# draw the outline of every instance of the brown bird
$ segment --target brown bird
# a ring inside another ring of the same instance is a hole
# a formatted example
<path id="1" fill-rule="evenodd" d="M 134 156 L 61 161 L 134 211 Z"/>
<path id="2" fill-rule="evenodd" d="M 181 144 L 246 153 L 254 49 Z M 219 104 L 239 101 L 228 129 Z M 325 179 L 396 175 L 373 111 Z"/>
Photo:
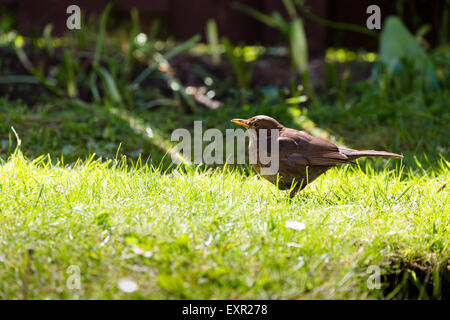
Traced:
<path id="1" fill-rule="evenodd" d="M 369 156 L 400 158 L 404 156 L 384 151 L 366 150 L 361 151 L 337 146 L 328 140 L 312 136 L 304 131 L 301 131 L 285 127 L 276 120 L 268 116 L 262 115 L 258 115 L 246 120 L 244 119 L 233 119 L 231 121 L 248 129 L 254 129 L 257 135 L 250 135 L 249 149 L 256 144 L 256 149 L 259 155 L 260 137 L 260 129 L 267 129 L 267 150 L 270 155 L 270 143 L 271 129 L 278 130 L 279 159 L 278 174 L 262 175 L 260 170 L 263 166 L 258 155 L 256 163 L 251 166 L 264 178 L 276 185 L 282 190 L 292 189 L 290 193 L 291 198 L 299 191 L 329 169 L 334 166 L 342 164 L 352 164 L 352 160 L 362 157 Z"/>

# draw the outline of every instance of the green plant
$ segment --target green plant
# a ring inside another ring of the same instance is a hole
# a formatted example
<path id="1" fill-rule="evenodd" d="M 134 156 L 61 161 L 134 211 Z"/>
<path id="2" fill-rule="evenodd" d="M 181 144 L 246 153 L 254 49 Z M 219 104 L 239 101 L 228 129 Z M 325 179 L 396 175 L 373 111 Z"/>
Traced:
<path id="1" fill-rule="evenodd" d="M 380 62 L 386 66 L 389 78 L 393 78 L 394 72 L 398 75 L 395 79 L 402 79 L 402 83 L 407 83 L 413 79 L 409 76 L 417 77 L 421 82 L 420 87 L 426 90 L 432 90 L 437 92 L 437 94 L 442 95 L 441 88 L 438 81 L 432 61 L 422 46 L 418 43 L 416 39 L 406 28 L 398 17 L 388 17 L 384 26 L 380 41 Z M 403 66 L 406 66 L 405 71 L 409 69 L 415 73 L 402 78 L 403 70 Z"/>
<path id="2" fill-rule="evenodd" d="M 206 30 L 207 39 L 210 47 L 213 64 L 217 65 L 220 63 L 221 57 L 220 55 L 221 51 L 219 43 L 219 38 L 217 25 L 215 21 L 216 20 L 211 19 L 207 21 Z"/>
<path id="3" fill-rule="evenodd" d="M 16 41 L 12 44 L 18 59 L 31 76 L 15 74 L 1 75 L 0 83 L 7 84 L 25 83 L 32 84 L 43 84 L 51 93 L 60 98 L 77 98 L 86 102 L 103 103 L 130 108 L 134 105 L 137 97 L 141 97 L 141 85 L 151 74 L 153 79 L 164 79 L 169 89 L 178 88 L 172 92 L 179 105 L 185 105 L 191 110 L 196 107 L 194 100 L 186 93 L 184 88 L 175 75 L 160 69 L 161 64 L 168 65 L 170 59 L 182 52 L 188 50 L 200 40 L 200 36 L 196 35 L 184 42 L 180 43 L 163 53 L 156 49 L 156 34 L 158 30 L 158 21 L 154 21 L 148 37 L 140 31 L 138 14 L 136 10 L 131 10 L 131 24 L 126 36 L 126 45 L 110 36 L 107 30 L 112 4 L 108 4 L 101 15 L 100 24 L 86 27 L 79 31 L 71 33 L 62 38 L 55 38 L 51 36 L 52 26 L 48 26 L 44 29 L 42 38 L 28 40 L 16 34 Z M 43 53 L 44 58 L 35 65 L 30 60 L 29 55 L 33 55 L 37 52 Z M 48 63 L 53 60 L 57 61 L 56 65 Z"/>
<path id="4" fill-rule="evenodd" d="M 308 55 L 306 38 L 302 18 L 297 14 L 294 3 L 290 0 L 283 0 L 285 7 L 288 12 L 290 19 L 289 21 L 284 20 L 279 12 L 273 12 L 271 16 L 262 13 L 249 6 L 239 3 L 234 3 L 234 8 L 247 14 L 271 27 L 279 30 L 289 45 L 289 50 L 291 65 L 291 95 L 297 95 L 298 78 L 298 74 L 302 74 L 304 82 L 308 82 L 307 72 L 308 68 Z M 309 86 L 308 83 L 304 83 L 305 86 Z"/>
<path id="5" fill-rule="evenodd" d="M 233 46 L 228 39 L 224 38 L 221 40 L 225 50 L 225 53 L 231 65 L 234 75 L 236 79 L 236 83 L 237 87 L 244 91 L 249 89 L 250 85 L 251 78 L 254 66 L 253 62 L 247 60 L 244 53 L 242 48 L 238 46 Z"/>

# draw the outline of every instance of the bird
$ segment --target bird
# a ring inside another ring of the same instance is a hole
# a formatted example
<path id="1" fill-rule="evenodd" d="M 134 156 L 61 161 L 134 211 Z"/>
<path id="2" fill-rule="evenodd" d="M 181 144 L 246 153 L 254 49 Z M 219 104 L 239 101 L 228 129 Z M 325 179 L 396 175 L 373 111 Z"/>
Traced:
<path id="1" fill-rule="evenodd" d="M 307 185 L 315 180 L 329 169 L 335 166 L 345 164 L 354 164 L 353 160 L 362 157 L 380 157 L 403 158 L 403 155 L 398 154 L 385 151 L 367 150 L 357 150 L 338 146 L 328 140 L 310 135 L 307 132 L 285 127 L 274 118 L 264 115 L 259 115 L 246 119 L 233 119 L 230 121 L 247 129 L 253 129 L 256 134 L 250 134 L 249 150 L 256 145 L 256 150 L 259 156 L 259 146 L 263 138 L 260 130 L 267 129 L 265 137 L 269 140 L 271 137 L 271 130 L 277 130 L 278 136 L 277 140 L 279 148 L 279 159 L 278 170 L 276 174 L 265 174 L 260 171 L 264 167 L 258 155 L 255 162 L 252 166 L 258 174 L 276 186 L 281 190 L 290 190 L 290 198 L 294 197 L 296 193 L 304 189 Z M 266 144 L 268 153 L 270 154 L 270 143 L 268 140 Z"/>

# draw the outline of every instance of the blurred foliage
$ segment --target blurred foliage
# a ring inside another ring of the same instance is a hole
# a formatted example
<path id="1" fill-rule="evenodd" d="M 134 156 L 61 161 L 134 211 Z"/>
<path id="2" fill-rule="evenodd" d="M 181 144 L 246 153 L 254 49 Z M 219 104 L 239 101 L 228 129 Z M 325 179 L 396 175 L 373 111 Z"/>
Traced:
<path id="1" fill-rule="evenodd" d="M 447 158 L 450 152 L 448 137 L 450 118 L 449 100 L 450 62 L 450 51 L 447 44 L 427 53 L 397 17 L 388 18 L 380 39 L 380 47 L 379 60 L 373 65 L 371 77 L 367 80 L 357 82 L 347 88 L 347 76 L 339 78 L 336 70 L 329 63 L 326 79 L 330 87 L 336 88 L 335 93 L 325 98 L 318 96 L 321 102 L 308 112 L 308 116 L 318 121 L 321 126 L 331 127 L 350 144 L 356 144 L 367 148 L 379 141 L 383 141 L 384 147 L 391 147 L 413 156 L 438 159 L 440 154 Z M 320 105 L 333 102 L 337 96 L 336 112 L 320 108 Z M 364 132 L 363 136 L 353 134 L 356 132 Z"/>
<path id="2" fill-rule="evenodd" d="M 308 54 L 306 37 L 302 19 L 298 14 L 294 4 L 291 0 L 283 0 L 283 3 L 289 15 L 289 20 L 283 18 L 279 12 L 273 12 L 271 16 L 267 15 L 241 3 L 235 3 L 234 8 L 247 14 L 272 28 L 278 29 L 289 45 L 289 49 L 291 65 L 291 92 L 293 95 L 297 93 L 298 74 L 306 73 L 308 68 Z"/>
<path id="3" fill-rule="evenodd" d="M 219 42 L 219 37 L 217 25 L 214 19 L 210 19 L 207 23 L 206 29 L 206 33 L 209 45 L 211 50 L 212 60 L 215 65 L 219 64 L 221 59 L 221 55 L 220 57 L 221 52 Z"/>
<path id="4" fill-rule="evenodd" d="M 434 24 L 431 23 L 424 14 L 422 8 L 425 6 L 430 5 L 429 1 L 423 0 L 418 1 L 400 0 L 395 0 L 393 3 L 395 7 L 396 14 L 401 21 L 408 22 L 408 27 L 413 30 L 417 30 L 416 36 L 420 37 L 421 43 L 426 47 L 433 47 L 443 45 L 449 42 L 450 18 L 450 3 L 448 0 L 442 1 L 437 1 L 433 3 L 434 11 Z M 434 37 L 432 37 L 432 43 L 428 43 L 424 36 L 428 33 L 434 33 Z"/>
<path id="5" fill-rule="evenodd" d="M 192 129 L 192 120 L 203 119 L 204 128 L 233 128 L 228 119 L 264 114 L 273 116 L 288 126 L 306 129 L 314 134 L 357 148 L 380 148 L 404 153 L 407 164 L 415 165 L 414 156 L 431 165 L 442 156 L 448 157 L 450 149 L 447 136 L 450 122 L 449 110 L 450 52 L 447 43 L 429 51 L 422 47 L 423 30 L 414 36 L 397 17 L 388 18 L 380 38 L 380 52 L 354 52 L 341 48 L 328 48 L 323 65 L 323 78 L 310 83 L 311 71 L 307 68 L 306 44 L 298 14 L 300 2 L 283 1 L 290 15 L 285 22 L 277 12 L 270 16 L 240 7 L 256 18 L 280 30 L 284 34 L 292 74 L 290 90 L 270 84 L 254 85 L 262 70 L 268 70 L 277 48 L 237 45 L 222 37 L 215 22 L 211 19 L 205 27 L 209 43 L 201 45 L 199 34 L 181 43 L 156 38 L 159 22 L 154 22 L 149 33 L 141 30 L 138 11 L 131 11 L 128 27 L 113 32 L 108 28 L 111 6 L 107 7 L 99 21 L 94 20 L 85 28 L 62 37 L 53 37 L 51 25 L 45 28 L 41 37 L 25 38 L 12 29 L 10 22 L 3 22 L 0 37 L 1 62 L 0 91 L 3 97 L 0 103 L 0 154 L 11 151 L 11 125 L 22 137 L 24 149 L 36 156 L 46 152 L 72 160 L 95 152 L 102 156 L 113 156 L 122 142 L 121 151 L 136 159 L 139 154 L 157 164 L 170 150 L 170 132 L 181 127 Z M 353 77 L 362 64 L 372 72 L 369 78 Z M 185 62 L 193 60 L 182 72 L 177 68 Z M 200 79 L 200 83 L 187 85 L 191 78 Z"/>

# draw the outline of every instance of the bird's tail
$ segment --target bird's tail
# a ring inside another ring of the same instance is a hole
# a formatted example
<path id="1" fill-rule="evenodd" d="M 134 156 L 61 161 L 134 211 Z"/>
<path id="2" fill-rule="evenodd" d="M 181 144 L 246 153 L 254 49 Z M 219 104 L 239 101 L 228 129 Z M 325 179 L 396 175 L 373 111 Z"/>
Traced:
<path id="1" fill-rule="evenodd" d="M 356 159 L 360 157 L 384 157 L 399 158 L 403 158 L 403 155 L 388 152 L 384 151 L 368 150 L 357 150 L 346 148 L 341 147 L 340 146 L 339 151 L 345 155 L 351 160 Z"/>

